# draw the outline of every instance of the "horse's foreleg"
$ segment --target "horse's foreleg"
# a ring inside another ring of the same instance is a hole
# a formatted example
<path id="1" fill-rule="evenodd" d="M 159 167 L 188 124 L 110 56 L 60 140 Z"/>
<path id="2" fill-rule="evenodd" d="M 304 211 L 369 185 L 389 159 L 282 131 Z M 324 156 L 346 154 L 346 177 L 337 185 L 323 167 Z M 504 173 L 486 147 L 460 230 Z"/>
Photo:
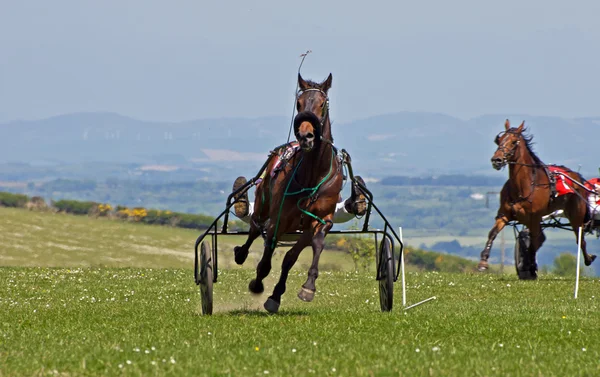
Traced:
<path id="1" fill-rule="evenodd" d="M 275 249 L 274 240 L 276 239 L 275 230 L 275 224 L 270 224 L 267 230 L 267 236 L 265 240 L 264 252 L 257 266 L 256 278 L 251 281 L 249 285 L 249 289 L 251 293 L 259 294 L 264 291 L 264 285 L 262 281 L 268 276 L 272 267 L 272 257 Z"/>
<path id="2" fill-rule="evenodd" d="M 274 289 L 273 293 L 264 304 L 266 310 L 272 313 L 276 313 L 279 308 L 281 300 L 281 296 L 286 292 L 286 283 L 289 272 L 297 260 L 301 252 L 311 243 L 312 235 L 311 231 L 305 231 L 301 236 L 297 243 L 287 252 L 282 263 L 282 269 L 280 278 Z"/>
<path id="3" fill-rule="evenodd" d="M 313 257 L 311 265 L 308 272 L 308 278 L 298 294 L 298 296 L 301 300 L 309 302 L 313 300 L 316 291 L 315 282 L 318 276 L 318 267 L 320 256 L 324 246 L 325 237 L 333 225 L 332 219 L 333 215 L 329 215 L 322 219 L 326 222 L 324 225 L 315 221 L 313 227 L 315 232 L 312 238 Z"/>
<path id="4" fill-rule="evenodd" d="M 238 265 L 242 265 L 245 261 L 249 253 L 249 249 L 253 242 L 260 236 L 261 232 L 260 228 L 256 224 L 255 222 L 251 222 L 248 237 L 245 243 L 241 246 L 235 246 L 234 249 L 235 261 Z"/>
<path id="5" fill-rule="evenodd" d="M 251 245 L 261 234 L 260 224 L 262 224 L 268 216 L 268 209 L 264 193 L 264 187 L 262 184 L 257 186 L 254 206 L 251 206 L 251 212 L 249 216 L 251 220 L 249 222 L 250 226 L 248 238 L 243 245 L 234 247 L 235 262 L 239 265 L 243 264 L 247 258 Z"/>
<path id="6" fill-rule="evenodd" d="M 478 271 L 486 271 L 489 267 L 488 261 L 493 243 L 493 242 L 500 231 L 505 227 L 509 220 L 506 216 L 498 215 L 495 223 L 488 235 L 488 239 L 480 257 L 480 261 L 478 265 Z"/>

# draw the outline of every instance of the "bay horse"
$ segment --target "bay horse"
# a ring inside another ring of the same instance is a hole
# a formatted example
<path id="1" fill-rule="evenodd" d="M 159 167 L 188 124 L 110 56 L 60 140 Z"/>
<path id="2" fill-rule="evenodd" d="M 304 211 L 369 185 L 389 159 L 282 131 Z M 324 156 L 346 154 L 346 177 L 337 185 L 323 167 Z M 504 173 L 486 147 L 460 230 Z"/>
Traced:
<path id="1" fill-rule="evenodd" d="M 264 304 L 265 310 L 275 314 L 279 309 L 281 298 L 285 291 L 288 274 L 303 249 L 312 244 L 313 256 L 307 279 L 297 296 L 304 301 L 312 301 L 316 291 L 315 282 L 318 276 L 318 265 L 325 237 L 333 225 L 333 216 L 343 182 L 342 163 L 333 144 L 329 111 L 328 92 L 332 83 L 332 75 L 320 83 L 305 80 L 298 74 L 299 91 L 296 105 L 298 113 L 294 119 L 294 132 L 300 148 L 279 170 L 276 174 L 270 174 L 279 159 L 277 154 L 271 155 L 263 181 L 256 187 L 254 211 L 251 218 L 249 234 L 245 244 L 234 248 L 236 263 L 242 264 L 247 257 L 251 243 L 265 231 L 266 235 L 263 255 L 257 267 L 256 278 L 249 283 L 249 290 L 253 293 L 258 294 L 264 291 L 263 279 L 268 275 L 271 269 L 271 259 L 277 243 L 285 233 L 301 231 L 298 241 L 285 255 L 279 280 L 272 294 Z"/>
<path id="2" fill-rule="evenodd" d="M 498 147 L 491 160 L 494 169 L 499 170 L 508 165 L 509 169 L 509 178 L 502 188 L 500 196 L 500 206 L 498 210 L 495 223 L 489 233 L 487 242 L 482 252 L 478 268 L 481 272 L 489 269 L 488 260 L 494 239 L 507 223 L 515 220 L 528 228 L 531 236 L 528 249 L 525 253 L 525 269 L 529 270 L 529 278 L 536 279 L 537 267 L 535 263 L 535 255 L 545 240 L 541 225 L 542 217 L 562 208 L 574 231 L 577 240 L 579 227 L 583 227 L 589 218 L 587 198 L 588 192 L 581 186 L 586 182 L 580 174 L 562 166 L 560 168 L 565 174 L 565 179 L 571 183 L 572 192 L 553 198 L 552 184 L 549 169 L 553 165 L 545 165 L 534 152 L 532 148 L 532 136 L 526 134 L 524 122 L 517 128 L 511 128 L 508 118 L 505 123 L 505 130 L 496 137 L 495 142 Z M 586 267 L 590 265 L 597 256 L 587 254 L 585 240 L 582 234 L 581 247 Z"/>

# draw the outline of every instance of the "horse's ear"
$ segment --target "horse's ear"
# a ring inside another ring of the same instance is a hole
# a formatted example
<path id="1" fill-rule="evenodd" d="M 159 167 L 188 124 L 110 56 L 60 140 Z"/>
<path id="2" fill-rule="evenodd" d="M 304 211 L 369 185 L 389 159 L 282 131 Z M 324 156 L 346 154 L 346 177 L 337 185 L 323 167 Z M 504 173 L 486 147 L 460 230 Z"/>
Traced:
<path id="1" fill-rule="evenodd" d="M 305 91 L 303 90 L 309 89 L 310 86 L 309 85 L 302 77 L 300 73 L 298 73 L 298 83 L 300 90 Z"/>
<path id="2" fill-rule="evenodd" d="M 505 129 L 508 131 L 510 128 L 510 121 L 507 119 L 506 118 L 505 125 Z"/>
<path id="3" fill-rule="evenodd" d="M 524 127 L 524 120 L 518 128 L 517 127 L 517 132 L 521 133 L 523 131 Z"/>
<path id="4" fill-rule="evenodd" d="M 322 92 L 323 90 L 326 94 L 332 85 L 332 74 L 330 73 L 326 80 L 320 85 Z"/>

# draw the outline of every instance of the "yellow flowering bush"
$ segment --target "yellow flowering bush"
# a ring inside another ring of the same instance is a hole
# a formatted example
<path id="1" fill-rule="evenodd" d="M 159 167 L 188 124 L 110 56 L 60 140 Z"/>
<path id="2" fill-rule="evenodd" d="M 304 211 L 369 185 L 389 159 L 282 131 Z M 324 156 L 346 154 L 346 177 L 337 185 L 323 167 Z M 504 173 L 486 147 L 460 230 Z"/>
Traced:
<path id="1" fill-rule="evenodd" d="M 107 216 L 112 210 L 112 206 L 109 204 L 102 204 L 102 203 L 97 206 L 97 212 L 99 216 Z"/>

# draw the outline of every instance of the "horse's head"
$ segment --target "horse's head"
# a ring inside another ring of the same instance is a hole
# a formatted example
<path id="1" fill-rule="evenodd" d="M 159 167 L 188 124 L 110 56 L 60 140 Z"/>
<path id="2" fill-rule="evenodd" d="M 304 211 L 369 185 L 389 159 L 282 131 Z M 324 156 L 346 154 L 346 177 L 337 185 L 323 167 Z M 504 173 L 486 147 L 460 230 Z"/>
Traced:
<path id="1" fill-rule="evenodd" d="M 496 170 L 501 170 L 508 162 L 515 162 L 518 148 L 523 138 L 524 120 L 518 128 L 511 128 L 508 118 L 505 122 L 505 130 L 497 135 L 494 142 L 499 146 L 491 159 L 492 165 Z"/>
<path id="2" fill-rule="evenodd" d="M 330 74 L 326 80 L 321 83 L 317 83 L 310 81 L 305 81 L 298 73 L 298 82 L 300 90 L 297 96 L 297 101 L 296 105 L 298 113 L 294 120 L 294 133 L 302 149 L 307 152 L 311 151 L 321 140 L 323 136 L 331 139 L 330 130 L 328 128 L 328 112 L 329 108 L 328 93 L 332 83 L 332 75 Z"/>

